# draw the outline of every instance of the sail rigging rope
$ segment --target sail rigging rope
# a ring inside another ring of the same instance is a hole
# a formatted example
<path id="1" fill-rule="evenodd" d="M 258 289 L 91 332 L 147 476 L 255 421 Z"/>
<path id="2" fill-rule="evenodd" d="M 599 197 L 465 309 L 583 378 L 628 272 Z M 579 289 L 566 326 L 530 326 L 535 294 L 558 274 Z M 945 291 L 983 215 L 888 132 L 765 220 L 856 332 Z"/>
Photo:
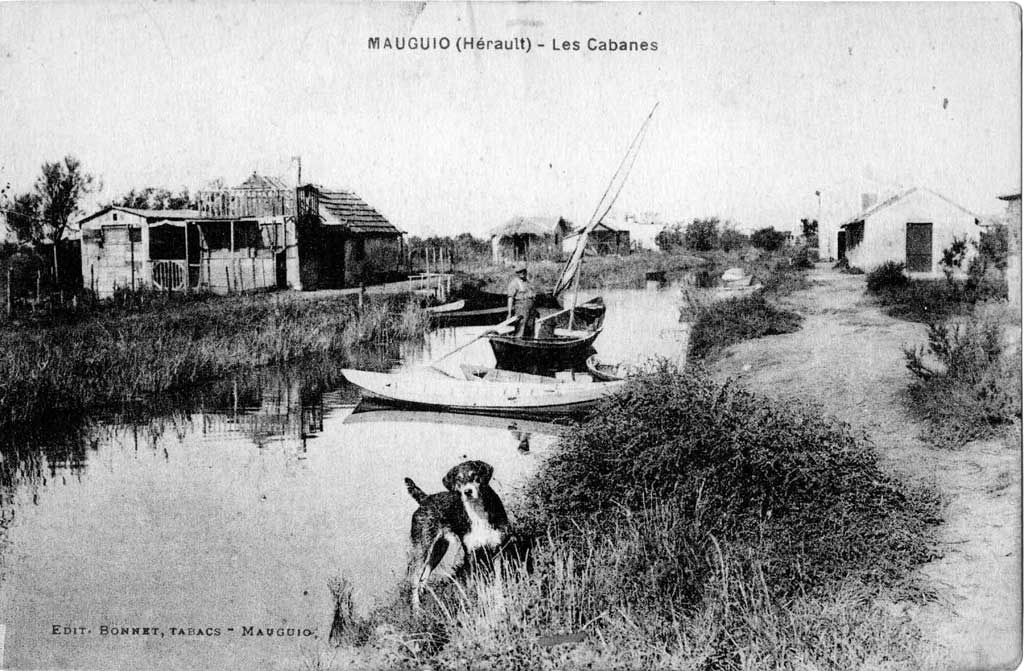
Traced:
<path id="1" fill-rule="evenodd" d="M 630 144 L 626 153 L 612 177 L 605 191 L 602 195 L 588 224 L 579 234 L 576 246 L 572 254 L 565 264 L 552 292 L 554 296 L 558 296 L 573 283 L 580 270 L 582 258 L 590 232 L 600 224 L 613 206 L 625 184 L 627 178 L 639 154 L 639 148 L 644 138 L 650 122 L 660 102 L 657 101 Z M 608 195 L 616 184 L 618 179 L 618 186 L 609 200 Z M 607 204 L 602 208 L 607 198 Z"/>

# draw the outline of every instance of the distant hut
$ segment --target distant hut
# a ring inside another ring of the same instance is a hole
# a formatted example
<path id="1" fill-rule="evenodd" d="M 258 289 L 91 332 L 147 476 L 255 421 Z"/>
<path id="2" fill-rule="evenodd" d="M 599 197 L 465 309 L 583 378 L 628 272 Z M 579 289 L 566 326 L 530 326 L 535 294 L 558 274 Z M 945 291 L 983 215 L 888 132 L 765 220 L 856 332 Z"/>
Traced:
<path id="1" fill-rule="evenodd" d="M 404 233 L 353 192 L 342 190 L 327 190 L 319 186 L 308 184 L 297 188 L 297 226 L 298 254 L 302 287 L 307 289 L 352 287 L 392 279 L 401 271 L 404 256 L 403 237 Z"/>
<path id="2" fill-rule="evenodd" d="M 560 255 L 563 241 L 568 236 L 572 235 L 574 229 L 572 223 L 561 217 L 556 218 L 535 216 L 527 217 L 517 215 L 501 225 L 491 230 L 490 235 L 493 262 L 498 263 L 511 263 L 519 261 L 556 257 Z"/>
<path id="3" fill-rule="evenodd" d="M 588 235 L 586 253 L 596 255 L 628 255 L 631 251 L 631 241 L 630 230 L 621 230 L 603 222 L 597 225 Z M 566 253 L 572 253 L 578 241 L 579 232 L 565 238 L 562 243 L 562 251 Z"/>

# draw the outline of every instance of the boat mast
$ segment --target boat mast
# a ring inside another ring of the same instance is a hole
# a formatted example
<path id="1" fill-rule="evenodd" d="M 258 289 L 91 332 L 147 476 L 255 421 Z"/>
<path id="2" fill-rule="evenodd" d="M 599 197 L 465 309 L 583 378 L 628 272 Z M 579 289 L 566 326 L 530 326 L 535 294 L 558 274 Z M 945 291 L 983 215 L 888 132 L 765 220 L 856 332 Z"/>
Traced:
<path id="1" fill-rule="evenodd" d="M 651 120 L 660 102 L 656 102 L 635 136 L 606 189 L 598 203 L 592 216 L 586 227 L 580 232 L 576 247 L 556 283 L 553 293 L 556 297 L 569 286 L 569 273 L 571 273 L 574 293 L 572 308 L 576 307 L 580 271 L 589 234 L 601 223 L 610 210 L 620 193 L 639 153 L 638 150 Z M 572 312 L 570 312 L 570 329 L 572 324 Z M 608 197 L 614 186 L 614 193 Z"/>

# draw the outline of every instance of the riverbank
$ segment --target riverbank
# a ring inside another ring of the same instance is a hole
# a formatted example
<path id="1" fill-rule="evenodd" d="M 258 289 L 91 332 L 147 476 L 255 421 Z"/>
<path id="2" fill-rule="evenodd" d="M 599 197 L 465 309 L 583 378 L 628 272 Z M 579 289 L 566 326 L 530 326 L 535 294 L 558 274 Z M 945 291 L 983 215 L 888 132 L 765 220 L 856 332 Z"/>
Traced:
<path id="1" fill-rule="evenodd" d="M 321 358 L 320 366 L 335 367 L 343 362 L 350 348 L 361 343 L 383 343 L 423 336 L 429 324 L 418 304 L 397 296 L 367 296 L 360 310 L 358 296 L 301 299 L 287 294 L 256 294 L 252 295 L 181 300 L 155 300 L 141 307 L 99 309 L 44 323 L 3 326 L 0 333 L 0 429 L 107 406 L 146 402 L 151 396 L 180 390 L 242 370 L 268 365 Z"/>

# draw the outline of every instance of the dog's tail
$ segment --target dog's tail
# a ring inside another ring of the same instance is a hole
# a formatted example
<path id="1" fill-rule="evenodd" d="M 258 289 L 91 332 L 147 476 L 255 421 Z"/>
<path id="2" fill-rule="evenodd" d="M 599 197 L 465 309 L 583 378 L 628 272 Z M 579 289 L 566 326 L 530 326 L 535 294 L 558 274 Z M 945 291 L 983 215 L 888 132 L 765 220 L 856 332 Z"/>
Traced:
<path id="1" fill-rule="evenodd" d="M 429 496 L 413 482 L 410 478 L 406 477 L 404 480 L 407 490 L 414 500 L 415 499 L 417 503 L 423 503 L 421 502 Z"/>

